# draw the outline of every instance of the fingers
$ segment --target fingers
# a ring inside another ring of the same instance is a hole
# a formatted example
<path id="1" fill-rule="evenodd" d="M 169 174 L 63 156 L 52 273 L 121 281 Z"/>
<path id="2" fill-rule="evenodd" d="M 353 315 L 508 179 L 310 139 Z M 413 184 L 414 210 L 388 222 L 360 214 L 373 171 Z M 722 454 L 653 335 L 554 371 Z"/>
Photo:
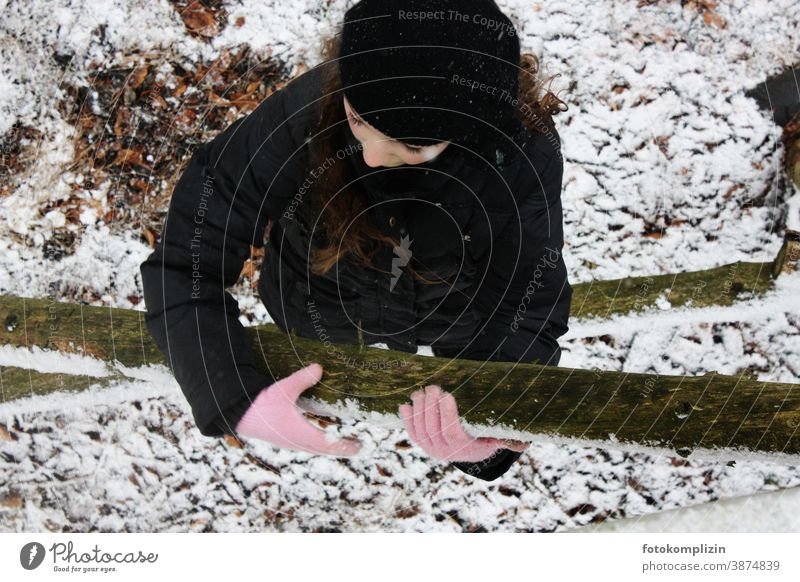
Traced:
<path id="1" fill-rule="evenodd" d="M 462 428 L 455 399 L 452 394 L 446 393 L 442 397 L 440 406 L 441 412 L 442 435 L 445 441 L 452 447 L 463 446 L 470 438 Z"/>
<path id="2" fill-rule="evenodd" d="M 411 394 L 412 405 L 404 404 L 399 407 L 398 411 L 409 433 L 410 438 L 431 456 L 444 461 L 477 461 L 485 459 L 502 447 L 522 453 L 529 444 L 518 441 L 493 438 L 474 438 L 464 432 L 453 395 L 443 391 L 436 385 L 429 385 L 423 390 L 419 390 Z"/>
<path id="3" fill-rule="evenodd" d="M 314 426 L 303 417 L 303 423 L 297 426 L 292 440 L 296 440 L 296 443 L 290 443 L 290 446 L 297 447 L 305 451 L 320 454 L 327 454 L 339 456 L 351 456 L 357 454 L 361 448 L 361 444 L 358 440 L 352 439 L 340 439 L 333 442 L 329 442 L 325 431 Z"/>
<path id="4" fill-rule="evenodd" d="M 289 376 L 276 383 L 276 386 L 280 386 L 281 391 L 293 402 L 306 390 L 315 384 L 321 379 L 323 371 L 322 366 L 317 363 L 313 363 L 298 370 Z"/>
<path id="5" fill-rule="evenodd" d="M 427 412 L 425 406 L 425 391 L 419 390 L 411 394 L 413 413 L 412 417 L 417 438 L 418 443 L 430 453 L 433 448 L 433 443 L 428 435 L 425 420 L 425 416 Z"/>
<path id="6" fill-rule="evenodd" d="M 530 443 L 523 442 L 519 441 L 514 441 L 508 440 L 506 441 L 500 441 L 503 443 L 502 447 L 518 452 L 524 452 L 528 448 Z"/>
<path id="7" fill-rule="evenodd" d="M 413 409 L 411 405 L 407 404 L 404 404 L 399 407 L 399 413 L 404 422 L 406 428 L 412 441 L 418 442 L 418 437 L 414 426 L 413 415 Z"/>
<path id="8" fill-rule="evenodd" d="M 448 446 L 441 433 L 441 424 L 440 401 L 442 393 L 439 387 L 435 385 L 429 385 L 425 391 L 425 423 L 426 431 L 437 453 L 441 455 L 447 452 Z"/>

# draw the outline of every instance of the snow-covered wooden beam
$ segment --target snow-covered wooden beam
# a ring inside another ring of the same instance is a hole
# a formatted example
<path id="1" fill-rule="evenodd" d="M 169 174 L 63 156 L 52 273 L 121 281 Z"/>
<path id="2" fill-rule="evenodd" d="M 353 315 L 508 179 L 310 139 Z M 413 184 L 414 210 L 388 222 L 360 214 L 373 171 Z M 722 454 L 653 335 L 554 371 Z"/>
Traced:
<path id="1" fill-rule="evenodd" d="M 612 315 L 644 311 L 665 300 L 673 307 L 690 307 L 727 306 L 744 299 L 763 294 L 773 288 L 775 279 L 782 273 L 797 270 L 800 259 L 800 233 L 787 229 L 782 247 L 775 259 L 767 262 L 745 262 L 739 261 L 718 267 L 699 271 L 589 282 L 573 285 L 571 318 L 606 318 Z"/>
<path id="2" fill-rule="evenodd" d="M 800 455 L 800 386 L 796 384 L 761 382 L 747 376 L 708 375 L 693 377 L 642 374 L 430 357 L 355 345 L 335 345 L 336 351 L 318 341 L 287 335 L 273 324 L 246 328 L 263 371 L 282 378 L 305 364 L 316 361 L 324 365 L 324 380 L 304 394 L 320 403 L 372 413 L 394 414 L 414 389 L 436 382 L 455 395 L 462 415 L 469 424 L 527 434 L 653 446 L 686 455 L 696 448 L 719 450 L 721 454 L 755 452 Z M 165 362 L 147 333 L 141 311 L 94 307 L 7 296 L 0 298 L 0 344 L 83 354 L 129 367 Z M 16 370 L 3 381 L 5 400 L 33 393 L 60 390 L 59 383 L 49 377 L 33 383 L 30 374 Z"/>
<path id="3" fill-rule="evenodd" d="M 800 112 L 798 112 L 785 128 L 782 137 L 785 153 L 785 169 L 790 185 L 794 187 L 796 192 L 800 192 Z"/>

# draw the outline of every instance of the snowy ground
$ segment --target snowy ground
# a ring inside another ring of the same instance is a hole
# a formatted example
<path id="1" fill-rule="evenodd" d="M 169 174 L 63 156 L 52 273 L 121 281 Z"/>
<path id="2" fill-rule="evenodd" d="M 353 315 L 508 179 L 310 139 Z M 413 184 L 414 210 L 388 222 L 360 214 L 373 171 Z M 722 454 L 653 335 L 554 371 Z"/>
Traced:
<path id="1" fill-rule="evenodd" d="M 549 442 L 534 443 L 519 463 L 500 480 L 488 484 L 436 465 L 406 443 L 403 430 L 361 422 L 342 429 L 363 439 L 369 450 L 356 460 L 337 460 L 278 450 L 252 440 L 243 449 L 198 435 L 177 386 L 168 375 L 156 373 L 150 378 L 92 394 L 2 405 L 0 416 L 0 531 L 52 531 L 472 530 L 546 531 L 800 485 L 800 467 L 745 460 L 734 465 Z M 499 2 L 518 22 L 524 48 L 538 54 L 570 109 L 556 117 L 564 151 L 565 254 L 571 282 L 701 269 L 739 260 L 771 260 L 777 252 L 786 224 L 798 228 L 800 204 L 782 176 L 780 131 L 743 92 L 800 57 L 800 18 L 792 1 L 731 1 L 716 8 L 713 19 L 689 5 L 664 0 L 640 7 L 636 1 L 540 2 L 508 0 Z M 135 51 L 196 63 L 244 42 L 288 67 L 316 64 L 319 35 L 330 31 L 350 2 L 333 2 L 326 9 L 309 0 L 287 3 L 246 0 L 222 2 L 226 20 L 210 37 L 191 36 L 171 2 L 123 0 L 112 3 L 72 1 L 0 2 L 0 137 L 31 126 L 40 133 L 29 145 L 30 164 L 0 187 L 0 293 L 52 298 L 90 297 L 95 304 L 142 309 L 138 266 L 151 250 L 139 233 L 121 221 L 105 221 L 109 185 L 83 186 L 73 172 L 75 129 L 53 104 L 65 98 L 63 86 L 90 82 L 95 70 L 114 68 Z M 797 382 L 800 374 L 800 308 L 789 293 L 730 308 L 644 315 L 605 322 L 574 321 L 563 341 L 563 366 L 690 375 L 712 371 L 733 374 L 749 368 L 763 380 Z M 47 243 L 57 231 L 70 230 L 77 238 L 71 253 L 58 259 L 46 258 Z M 243 285 L 237 293 L 249 321 L 268 321 L 256 295 Z M 74 195 L 86 201 L 78 221 L 71 222 L 57 204 Z M 8 352 L 1 352 L 0 366 L 14 360 Z"/>

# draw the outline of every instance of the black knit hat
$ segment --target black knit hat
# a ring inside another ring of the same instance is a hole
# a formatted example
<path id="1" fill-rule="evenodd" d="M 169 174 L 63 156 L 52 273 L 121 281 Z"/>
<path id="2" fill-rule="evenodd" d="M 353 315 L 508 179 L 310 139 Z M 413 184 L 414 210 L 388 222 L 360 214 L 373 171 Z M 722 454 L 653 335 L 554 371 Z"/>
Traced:
<path id="1" fill-rule="evenodd" d="M 344 93 L 356 112 L 369 123 L 387 136 L 412 144 L 427 145 L 431 141 L 449 140 L 483 152 L 499 149 L 505 152 L 514 149 L 508 139 L 517 136 L 521 126 L 515 105 L 519 83 L 520 45 L 514 26 L 492 0 L 362 0 L 346 11 L 338 62 Z"/>

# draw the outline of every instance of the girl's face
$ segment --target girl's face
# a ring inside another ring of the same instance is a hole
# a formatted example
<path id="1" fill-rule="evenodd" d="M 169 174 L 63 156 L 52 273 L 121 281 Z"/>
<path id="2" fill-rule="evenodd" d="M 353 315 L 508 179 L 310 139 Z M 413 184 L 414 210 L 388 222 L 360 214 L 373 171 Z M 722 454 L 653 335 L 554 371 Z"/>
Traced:
<path id="1" fill-rule="evenodd" d="M 416 146 L 408 145 L 401 141 L 390 138 L 376 129 L 358 116 L 351 106 L 346 97 L 344 97 L 344 105 L 351 131 L 363 146 L 363 154 L 365 163 L 371 167 L 394 167 L 406 164 L 413 165 L 431 161 L 449 145 L 448 141 L 425 146 Z"/>

